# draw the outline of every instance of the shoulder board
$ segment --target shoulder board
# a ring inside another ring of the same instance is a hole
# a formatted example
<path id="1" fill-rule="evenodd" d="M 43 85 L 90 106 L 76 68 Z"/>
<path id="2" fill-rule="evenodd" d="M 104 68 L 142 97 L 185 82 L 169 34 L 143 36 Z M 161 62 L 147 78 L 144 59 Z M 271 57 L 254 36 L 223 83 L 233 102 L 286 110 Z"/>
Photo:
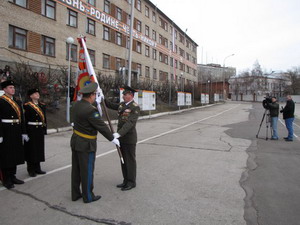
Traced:
<path id="1" fill-rule="evenodd" d="M 133 102 L 134 107 L 135 106 L 140 106 L 135 102 Z"/>
<path id="2" fill-rule="evenodd" d="M 30 104 L 27 102 L 23 105 L 27 105 L 26 106 Z"/>

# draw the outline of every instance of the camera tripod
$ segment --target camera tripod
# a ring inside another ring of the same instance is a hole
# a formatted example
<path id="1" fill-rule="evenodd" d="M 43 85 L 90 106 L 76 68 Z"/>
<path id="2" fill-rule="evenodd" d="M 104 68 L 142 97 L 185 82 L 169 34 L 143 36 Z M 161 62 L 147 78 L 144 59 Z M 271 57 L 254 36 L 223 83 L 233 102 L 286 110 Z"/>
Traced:
<path id="1" fill-rule="evenodd" d="M 264 120 L 265 118 L 266 120 L 266 140 L 268 140 L 268 131 L 270 128 L 271 132 L 271 136 L 272 134 L 272 124 L 271 122 L 270 111 L 267 109 L 266 108 L 262 118 L 259 128 L 259 129 L 256 135 L 256 138 L 258 138 L 259 133 L 263 122 Z"/>

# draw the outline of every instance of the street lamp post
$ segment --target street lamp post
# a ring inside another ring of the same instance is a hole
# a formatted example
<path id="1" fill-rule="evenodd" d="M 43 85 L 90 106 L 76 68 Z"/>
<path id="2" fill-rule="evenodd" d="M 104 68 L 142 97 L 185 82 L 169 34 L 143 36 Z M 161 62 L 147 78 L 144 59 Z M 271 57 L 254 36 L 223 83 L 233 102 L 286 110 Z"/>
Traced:
<path id="1" fill-rule="evenodd" d="M 69 50 L 68 65 L 68 72 L 67 95 L 67 101 L 66 118 L 68 123 L 70 123 L 70 84 L 71 68 L 71 47 L 74 42 L 74 39 L 72 37 L 68 37 L 66 40 L 66 41 L 68 44 L 69 49 L 67 50 Z"/>
<path id="2" fill-rule="evenodd" d="M 226 56 L 223 61 L 223 99 L 225 102 L 225 92 L 226 94 L 225 87 L 225 63 L 226 59 L 230 57 L 235 55 L 236 54 L 232 54 L 227 56 Z"/>

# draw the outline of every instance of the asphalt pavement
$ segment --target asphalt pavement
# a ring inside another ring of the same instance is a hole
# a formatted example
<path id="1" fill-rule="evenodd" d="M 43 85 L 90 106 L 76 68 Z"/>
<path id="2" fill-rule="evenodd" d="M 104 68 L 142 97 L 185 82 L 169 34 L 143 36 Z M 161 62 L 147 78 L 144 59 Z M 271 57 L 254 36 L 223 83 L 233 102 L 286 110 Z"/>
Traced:
<path id="1" fill-rule="evenodd" d="M 147 225 L 190 224 L 212 225 L 216 224 L 258 224 L 262 225 L 299 224 L 300 218 L 298 214 L 300 208 L 299 161 L 299 140 L 300 130 L 295 126 L 295 142 L 287 143 L 282 139 L 277 141 L 265 140 L 265 123 L 256 139 L 257 131 L 264 111 L 260 104 L 229 102 L 208 107 L 195 109 L 145 120 L 140 120 L 137 127 L 140 141 L 137 146 L 137 187 L 124 193 L 114 186 L 122 181 L 120 163 L 114 146 L 99 135 L 97 157 L 94 179 L 94 192 L 103 196 L 100 200 L 86 205 L 80 200 L 72 203 L 70 191 L 71 155 L 69 143 L 72 132 L 68 131 L 46 135 L 46 162 L 41 165 L 47 171 L 46 175 L 30 178 L 27 173 L 25 165 L 18 166 L 18 177 L 24 179 L 26 183 L 8 191 L 0 186 L 0 223 L 5 224 L 113 224 L 143 224 Z M 287 132 L 284 126 L 279 122 L 279 134 L 282 138 Z M 299 125 L 299 119 L 294 122 Z"/>

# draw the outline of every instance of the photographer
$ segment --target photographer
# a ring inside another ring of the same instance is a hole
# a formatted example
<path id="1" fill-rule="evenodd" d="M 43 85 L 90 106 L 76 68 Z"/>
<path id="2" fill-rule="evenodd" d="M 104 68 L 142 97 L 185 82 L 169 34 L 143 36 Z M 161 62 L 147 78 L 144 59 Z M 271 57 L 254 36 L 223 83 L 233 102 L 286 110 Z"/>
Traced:
<path id="1" fill-rule="evenodd" d="M 293 100 L 292 99 L 291 95 L 287 95 L 287 99 L 285 107 L 279 112 L 283 113 L 283 119 L 285 120 L 285 124 L 288 131 L 288 136 L 284 138 L 287 141 L 293 141 L 293 126 L 294 116 L 295 104 Z"/>
<path id="2" fill-rule="evenodd" d="M 271 140 L 278 140 L 277 124 L 278 120 L 279 110 L 279 103 L 278 105 L 276 97 L 272 97 L 271 99 L 271 103 L 270 101 L 267 101 L 267 108 L 269 109 L 270 113 L 271 120 L 272 132 L 273 130 Z"/>

